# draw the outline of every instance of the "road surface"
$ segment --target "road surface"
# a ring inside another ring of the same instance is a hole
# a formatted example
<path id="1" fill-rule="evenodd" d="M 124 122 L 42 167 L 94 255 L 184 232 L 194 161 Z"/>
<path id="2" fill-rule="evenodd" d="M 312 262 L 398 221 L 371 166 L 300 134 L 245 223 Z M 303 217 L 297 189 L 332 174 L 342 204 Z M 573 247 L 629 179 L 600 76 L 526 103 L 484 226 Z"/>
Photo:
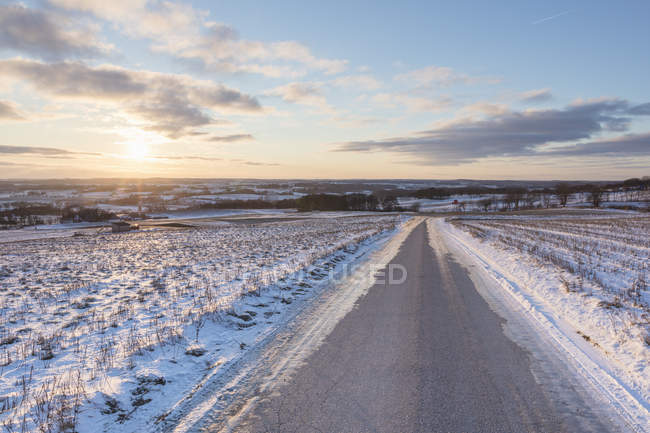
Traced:
<path id="1" fill-rule="evenodd" d="M 531 354 L 510 340 L 503 332 L 503 319 L 493 312 L 476 290 L 466 271 L 442 245 L 430 246 L 426 224 L 422 223 L 413 230 L 392 262 L 406 267 L 408 278 L 401 284 L 377 283 L 338 324 L 324 342 L 286 382 L 267 395 L 259 396 L 256 404 L 235 427 L 236 431 L 321 432 L 526 432 L 615 431 L 615 427 L 580 393 L 568 385 L 560 398 L 537 381 L 531 370 Z M 571 401 L 570 409 L 559 407 Z"/>
<path id="2" fill-rule="evenodd" d="M 226 431 L 247 432 L 604 432 L 627 431 L 613 409 L 572 371 L 564 355 L 531 327 L 523 316 L 499 305 L 484 289 L 485 282 L 478 280 L 479 292 L 472 281 L 472 265 L 464 253 L 449 249 L 437 231 L 423 222 L 412 230 L 388 265 L 403 265 L 408 277 L 398 284 L 376 283 L 368 290 L 356 290 L 362 285 L 346 284 L 315 302 L 313 311 L 308 311 L 246 361 L 214 384 L 204 388 L 158 430 L 181 433 Z"/>

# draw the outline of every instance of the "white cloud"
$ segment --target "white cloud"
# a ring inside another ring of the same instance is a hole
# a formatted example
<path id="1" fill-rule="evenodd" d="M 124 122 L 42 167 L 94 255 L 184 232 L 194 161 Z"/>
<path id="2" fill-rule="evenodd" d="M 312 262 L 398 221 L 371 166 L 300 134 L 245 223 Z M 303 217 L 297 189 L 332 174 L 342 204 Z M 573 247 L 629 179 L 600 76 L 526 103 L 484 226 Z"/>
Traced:
<path id="1" fill-rule="evenodd" d="M 451 98 L 445 97 L 435 99 L 398 93 L 378 93 L 371 98 L 373 102 L 384 107 L 390 108 L 394 108 L 400 105 L 404 106 L 411 112 L 441 112 L 450 108 L 453 102 Z"/>
<path id="2" fill-rule="evenodd" d="M 419 86 L 427 86 L 432 84 L 436 84 L 442 86 L 448 86 L 456 84 L 476 84 L 480 83 L 495 84 L 501 81 L 498 77 L 476 77 L 455 71 L 454 69 L 447 67 L 431 65 L 426 67 L 399 74 L 394 79 Z"/>
<path id="3" fill-rule="evenodd" d="M 10 120 L 8 121 L 24 120 L 24 116 L 15 104 L 9 101 L 4 101 L 0 100 L 0 121 L 5 121 Z"/>
<path id="4" fill-rule="evenodd" d="M 113 46 L 100 41 L 95 37 L 96 30 L 86 23 L 73 22 L 68 18 L 61 15 L 28 8 L 19 4 L 0 6 L 0 48 L 23 53 L 48 60 L 58 60 L 72 57 L 77 58 L 83 58 L 96 57 L 108 54 L 113 50 Z"/>
<path id="5" fill-rule="evenodd" d="M 501 104 L 491 103 L 483 101 L 480 101 L 463 107 L 460 111 L 471 114 L 478 114 L 491 115 L 491 116 L 504 114 L 508 112 L 509 110 L 508 106 Z"/>
<path id="6" fill-rule="evenodd" d="M 53 4 L 64 9 L 84 11 L 115 24 L 125 33 L 133 37 L 151 40 L 153 50 L 170 54 L 179 58 L 198 61 L 210 69 L 229 72 L 252 72 L 277 77 L 286 76 L 286 69 L 290 66 L 299 70 L 292 72 L 291 76 L 304 75 L 305 71 L 301 69 L 321 71 L 327 74 L 338 74 L 346 69 L 347 60 L 319 58 L 312 53 L 309 48 L 295 41 L 266 42 L 242 39 L 234 29 L 226 25 L 208 20 L 208 13 L 195 9 L 190 5 L 168 1 L 150 0 L 139 0 L 132 2 L 125 0 L 105 2 L 94 0 L 48 0 Z"/>
<path id="7" fill-rule="evenodd" d="M 519 96 L 520 101 L 528 103 L 534 103 L 547 101 L 552 99 L 552 95 L 549 88 L 544 88 L 542 89 L 537 89 L 531 90 L 524 92 L 522 92 Z"/>
<path id="8" fill-rule="evenodd" d="M 365 74 L 359 75 L 352 75 L 342 76 L 337 78 L 332 81 L 332 84 L 338 87 L 351 88 L 355 88 L 361 90 L 374 90 L 379 89 L 382 85 L 380 81 L 376 79 L 371 75 Z"/>
<path id="9" fill-rule="evenodd" d="M 334 109 L 329 105 L 326 98 L 322 93 L 322 83 L 312 82 L 293 82 L 285 85 L 276 87 L 265 92 L 266 95 L 273 96 L 279 96 L 286 102 L 294 103 L 318 108 L 320 112 L 334 113 Z"/>
<path id="10" fill-rule="evenodd" d="M 40 93 L 47 94 L 55 98 L 74 99 L 96 104 L 108 104 L 141 121 L 143 129 L 155 131 L 172 138 L 176 138 L 193 133 L 194 128 L 214 124 L 213 112 L 223 113 L 261 113 L 263 109 L 255 98 L 230 88 L 208 81 L 200 80 L 184 75 L 159 73 L 147 71 L 136 71 L 109 65 L 90 67 L 81 63 L 69 62 L 50 64 L 32 60 L 16 59 L 0 60 L 0 76 L 27 82 Z"/>

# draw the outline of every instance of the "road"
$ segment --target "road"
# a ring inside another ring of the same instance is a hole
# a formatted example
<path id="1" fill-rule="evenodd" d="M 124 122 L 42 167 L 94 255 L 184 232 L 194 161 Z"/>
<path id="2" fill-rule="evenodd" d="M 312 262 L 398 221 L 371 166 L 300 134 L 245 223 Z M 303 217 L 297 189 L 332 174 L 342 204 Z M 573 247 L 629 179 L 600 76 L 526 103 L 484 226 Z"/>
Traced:
<path id="1" fill-rule="evenodd" d="M 604 415 L 575 387 L 560 383 L 553 389 L 536 379 L 531 366 L 533 355 L 504 335 L 504 320 L 493 311 L 478 293 L 467 272 L 434 234 L 434 249 L 430 246 L 426 224 L 421 223 L 412 231 L 391 263 L 402 265 L 407 269 L 407 279 L 399 284 L 377 283 L 335 327 L 318 349 L 282 384 L 266 395 L 258 395 L 255 404 L 237 424 L 235 431 L 312 432 L 518 432 L 617 431 Z"/>

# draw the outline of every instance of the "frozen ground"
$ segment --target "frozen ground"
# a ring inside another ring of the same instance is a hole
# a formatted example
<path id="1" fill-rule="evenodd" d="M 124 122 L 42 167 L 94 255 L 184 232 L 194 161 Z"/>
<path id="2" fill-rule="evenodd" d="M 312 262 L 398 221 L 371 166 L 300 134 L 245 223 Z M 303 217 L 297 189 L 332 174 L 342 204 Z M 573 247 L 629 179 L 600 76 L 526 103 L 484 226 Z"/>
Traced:
<path id="1" fill-rule="evenodd" d="M 34 240 L 50 238 L 57 238 L 74 236 L 76 233 L 83 234 L 92 234 L 102 229 L 103 223 L 76 223 L 74 224 L 59 224 L 36 226 L 27 228 L 8 230 L 0 230 L 0 244 L 29 240 Z"/>
<path id="2" fill-rule="evenodd" d="M 220 217 L 251 214 L 270 215 L 275 215 L 280 216 L 287 214 L 296 213 L 296 211 L 292 209 L 288 210 L 268 209 L 253 209 L 231 210 L 209 209 L 204 210 L 188 211 L 164 212 L 155 212 L 150 215 L 154 217 L 180 218 L 184 219 L 199 218 Z"/>
<path id="3" fill-rule="evenodd" d="M 401 222 L 397 216 L 359 216 L 169 230 L 156 230 L 116 234 L 102 233 L 82 236 L 5 243 L 0 260 L 0 424 L 8 431 L 44 429 L 90 431 L 140 431 L 165 414 L 166 410 L 201 388 L 201 384 L 220 372 L 220 367 L 243 355 L 263 334 L 282 324 L 290 310 L 298 308 L 325 286 L 330 272 L 341 272 L 345 265 L 358 260 L 380 240 L 392 234 Z"/>
<path id="4" fill-rule="evenodd" d="M 612 217 L 589 218 L 579 217 L 527 218 L 523 217 L 443 220 L 431 221 L 468 255 L 474 258 L 484 272 L 499 283 L 500 290 L 491 296 L 507 297 L 531 320 L 536 322 L 539 332 L 547 335 L 573 359 L 577 369 L 626 420 L 637 427 L 636 431 L 650 431 L 650 295 L 646 284 L 650 259 L 650 217 Z"/>

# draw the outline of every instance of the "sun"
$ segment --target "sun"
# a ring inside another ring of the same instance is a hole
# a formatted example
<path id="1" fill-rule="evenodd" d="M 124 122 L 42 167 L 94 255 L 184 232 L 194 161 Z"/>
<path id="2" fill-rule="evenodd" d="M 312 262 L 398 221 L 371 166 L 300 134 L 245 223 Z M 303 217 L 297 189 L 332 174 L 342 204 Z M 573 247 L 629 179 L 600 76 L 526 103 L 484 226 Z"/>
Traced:
<path id="1" fill-rule="evenodd" d="M 148 154 L 148 147 L 145 143 L 141 142 L 132 142 L 128 144 L 128 151 L 127 156 L 132 159 L 141 160 L 145 159 Z"/>

